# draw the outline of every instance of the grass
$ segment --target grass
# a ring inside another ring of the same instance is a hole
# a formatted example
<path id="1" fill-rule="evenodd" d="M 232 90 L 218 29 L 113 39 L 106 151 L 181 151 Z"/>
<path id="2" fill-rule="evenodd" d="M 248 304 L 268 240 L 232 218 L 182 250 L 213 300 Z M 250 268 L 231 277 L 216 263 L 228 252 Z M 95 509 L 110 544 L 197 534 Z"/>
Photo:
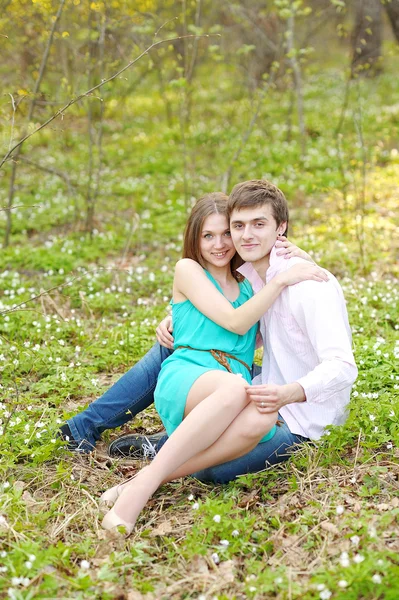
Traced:
<path id="1" fill-rule="evenodd" d="M 161 101 L 147 102 L 154 89 L 145 89 L 126 104 L 127 119 L 109 110 L 106 121 L 104 167 L 93 238 L 83 233 L 87 153 L 81 112 L 72 113 L 62 132 L 46 131 L 28 148 L 38 162 L 53 164 L 70 174 L 74 192 L 69 194 L 58 177 L 21 166 L 17 203 L 38 206 L 14 211 L 12 245 L 0 254 L 0 431 L 1 455 L 0 538 L 0 595 L 17 599 L 52 598 L 151 600 L 193 598 L 306 600 L 336 598 L 344 600 L 398 599 L 399 414 L 397 242 L 394 235 L 397 224 L 399 157 L 395 126 L 398 122 L 397 79 L 390 69 L 377 80 L 354 83 L 342 140 L 343 162 L 339 162 L 331 122 L 338 122 L 344 83 L 338 72 L 312 73 L 305 89 L 309 136 L 306 158 L 301 160 L 295 125 L 287 142 L 287 99 L 283 91 L 271 90 L 256 127 L 235 168 L 233 181 L 266 175 L 281 185 L 290 200 L 293 239 L 339 277 L 347 299 L 359 376 L 353 389 L 350 415 L 344 427 L 332 428 L 317 445 L 303 448 L 287 464 L 242 478 L 226 486 L 209 486 L 189 478 L 164 486 L 149 503 L 130 539 L 99 529 L 98 494 L 137 469 L 139 462 L 109 459 L 105 444 L 121 432 L 107 432 L 93 454 L 79 457 L 66 451 L 55 437 L 59 423 L 92 401 L 152 345 L 155 327 L 168 307 L 174 262 L 179 257 L 186 207 L 185 203 L 179 123 L 165 127 Z M 212 90 L 198 85 L 188 135 L 190 196 L 220 187 L 220 176 L 228 166 L 251 110 L 232 82 L 221 76 Z M 161 423 L 151 408 L 131 423 L 135 431 L 157 431 Z M 9 170 L 0 171 L 0 191 L 5 198 Z M 361 119 L 366 148 L 359 147 L 358 120 Z"/>

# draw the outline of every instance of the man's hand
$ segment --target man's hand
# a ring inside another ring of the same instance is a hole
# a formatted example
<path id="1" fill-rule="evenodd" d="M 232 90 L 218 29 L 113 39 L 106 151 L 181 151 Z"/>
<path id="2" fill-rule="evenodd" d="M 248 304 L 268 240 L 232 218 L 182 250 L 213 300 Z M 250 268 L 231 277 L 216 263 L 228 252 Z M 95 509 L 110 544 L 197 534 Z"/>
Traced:
<path id="1" fill-rule="evenodd" d="M 279 385 L 272 384 L 248 386 L 246 391 L 251 401 L 255 403 L 257 409 L 262 414 L 277 412 L 284 406 L 291 403 L 306 401 L 306 397 L 302 386 L 298 383 L 291 383 L 293 384 Z"/>
<path id="2" fill-rule="evenodd" d="M 156 330 L 156 334 L 157 340 L 161 345 L 165 347 L 173 350 L 174 339 L 172 335 L 173 327 L 172 320 L 171 316 L 168 316 L 160 322 Z"/>

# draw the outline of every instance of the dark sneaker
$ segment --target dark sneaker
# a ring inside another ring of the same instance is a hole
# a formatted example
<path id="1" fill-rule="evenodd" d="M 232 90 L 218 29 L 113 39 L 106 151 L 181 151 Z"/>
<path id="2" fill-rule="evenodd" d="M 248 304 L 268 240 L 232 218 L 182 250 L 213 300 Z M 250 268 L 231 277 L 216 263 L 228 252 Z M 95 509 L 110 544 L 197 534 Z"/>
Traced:
<path id="1" fill-rule="evenodd" d="M 74 439 L 71 431 L 68 424 L 64 423 L 66 424 L 61 425 L 61 426 L 56 435 L 56 437 L 61 439 L 64 442 L 66 442 L 66 445 L 69 450 L 74 450 L 78 447 L 78 442 Z"/>
<path id="2" fill-rule="evenodd" d="M 122 436 L 111 443 L 108 449 L 108 454 L 112 457 L 128 457 L 137 459 L 142 458 L 152 458 L 156 455 L 158 442 L 166 435 L 165 430 L 156 434 L 146 436 L 144 435 L 134 435 L 130 434 Z"/>
<path id="3" fill-rule="evenodd" d="M 62 440 L 65 444 L 68 450 L 82 453 L 83 452 L 85 453 L 90 451 L 95 447 L 87 449 L 82 442 L 75 440 L 70 429 L 69 425 L 65 422 L 59 429 L 56 434 L 56 437 Z"/>

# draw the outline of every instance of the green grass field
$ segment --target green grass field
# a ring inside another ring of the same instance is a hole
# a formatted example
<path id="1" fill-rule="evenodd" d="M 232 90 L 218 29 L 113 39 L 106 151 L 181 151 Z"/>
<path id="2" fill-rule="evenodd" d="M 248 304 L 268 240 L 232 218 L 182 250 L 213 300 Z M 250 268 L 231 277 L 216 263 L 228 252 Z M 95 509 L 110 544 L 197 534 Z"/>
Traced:
<path id="1" fill-rule="evenodd" d="M 147 505 L 131 538 L 100 530 L 99 493 L 139 467 L 139 462 L 110 460 L 105 445 L 121 431 L 106 433 L 95 454 L 80 456 L 67 452 L 55 437 L 59 424 L 92 401 L 152 346 L 156 324 L 165 315 L 171 292 L 173 265 L 179 256 L 187 205 L 204 192 L 218 189 L 253 112 L 249 101 L 241 98 L 231 80 L 221 77 L 212 89 L 200 84 L 195 88 L 185 159 L 178 121 L 166 128 L 161 98 L 149 87 L 138 90 L 121 112 L 110 104 L 104 125 L 104 160 L 92 239 L 84 233 L 84 199 L 88 159 L 83 108 L 67 114 L 64 119 L 31 140 L 24 152 L 31 160 L 69 175 L 70 187 L 58 176 L 21 162 L 15 204 L 32 207 L 14 209 L 11 245 L 0 252 L 0 437 L 1 451 L 0 540 L 0 596 L 18 599 L 54 598 L 144 600 L 173 599 L 388 600 L 399 599 L 399 368 L 399 312 L 397 215 L 399 202 L 398 81 L 393 65 L 377 79 L 354 82 L 340 138 L 334 132 L 342 110 L 345 81 L 334 69 L 309 74 L 304 95 L 308 134 L 306 157 L 301 157 L 296 123 L 288 140 L 289 99 L 277 89 L 271 90 L 263 104 L 258 121 L 234 168 L 231 184 L 247 178 L 267 177 L 283 188 L 291 206 L 291 238 L 339 278 L 347 300 L 359 377 L 353 388 L 350 416 L 344 427 L 332 428 L 317 445 L 302 449 L 289 463 L 223 486 L 209 486 L 189 478 L 164 486 Z M 151 408 L 123 430 L 157 432 L 161 423 Z M 10 169 L 9 163 L 0 172 L 0 196 L 6 199 Z M 179 109 L 178 91 L 171 90 L 172 105 Z M 5 211 L 0 212 L 0 236 L 4 230 Z M 189 196 L 184 199 L 184 163 Z M 7 130 L 1 133 L 6 147 Z"/>

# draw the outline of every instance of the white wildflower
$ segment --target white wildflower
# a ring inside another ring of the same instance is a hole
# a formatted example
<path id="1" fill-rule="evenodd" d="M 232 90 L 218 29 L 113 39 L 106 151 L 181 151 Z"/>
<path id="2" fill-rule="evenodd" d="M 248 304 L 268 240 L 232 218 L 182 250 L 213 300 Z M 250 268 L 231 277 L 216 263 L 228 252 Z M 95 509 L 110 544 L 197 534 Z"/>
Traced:
<path id="1" fill-rule="evenodd" d="M 356 564 L 359 564 L 364 561 L 364 556 L 360 554 L 356 554 L 353 559 Z"/>
<path id="2" fill-rule="evenodd" d="M 221 519 L 221 516 L 220 515 L 216 515 L 213 517 L 213 521 L 217 523 L 220 523 Z"/>
<path id="3" fill-rule="evenodd" d="M 347 552 L 342 552 L 340 558 L 340 563 L 342 567 L 349 567 L 350 563 L 349 556 Z"/>

